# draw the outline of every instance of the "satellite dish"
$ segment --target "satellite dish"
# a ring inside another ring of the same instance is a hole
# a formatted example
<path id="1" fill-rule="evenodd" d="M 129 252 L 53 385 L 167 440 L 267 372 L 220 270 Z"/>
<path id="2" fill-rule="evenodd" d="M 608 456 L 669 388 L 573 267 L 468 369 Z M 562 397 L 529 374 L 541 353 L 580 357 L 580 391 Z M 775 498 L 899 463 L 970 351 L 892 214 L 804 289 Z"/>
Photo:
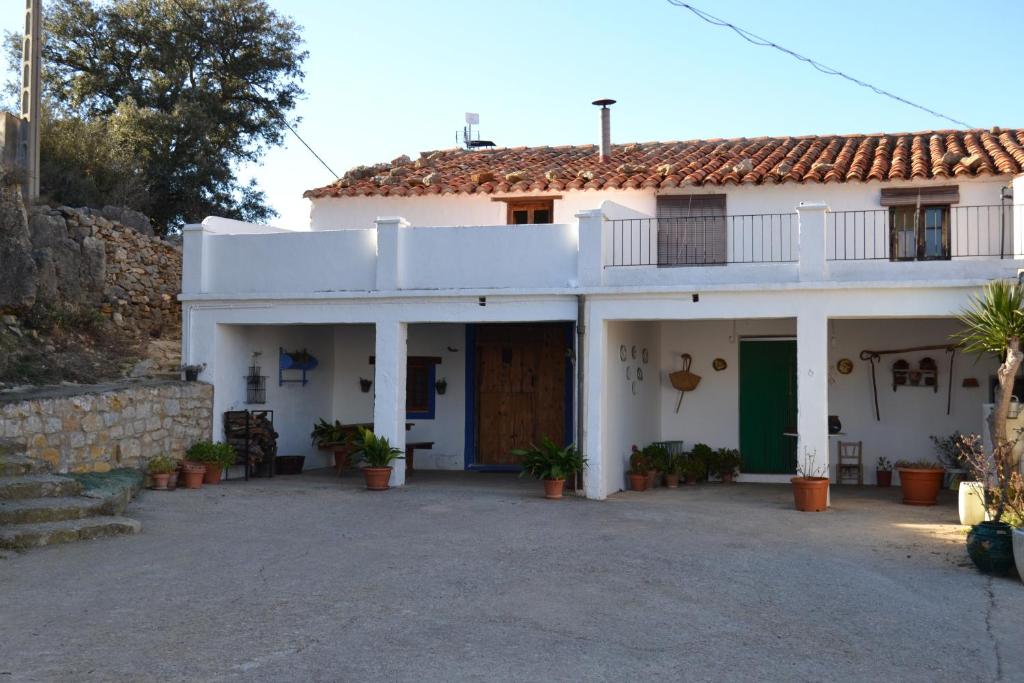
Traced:
<path id="1" fill-rule="evenodd" d="M 479 113 L 471 113 L 467 112 L 465 115 L 465 122 L 469 125 L 479 125 Z"/>

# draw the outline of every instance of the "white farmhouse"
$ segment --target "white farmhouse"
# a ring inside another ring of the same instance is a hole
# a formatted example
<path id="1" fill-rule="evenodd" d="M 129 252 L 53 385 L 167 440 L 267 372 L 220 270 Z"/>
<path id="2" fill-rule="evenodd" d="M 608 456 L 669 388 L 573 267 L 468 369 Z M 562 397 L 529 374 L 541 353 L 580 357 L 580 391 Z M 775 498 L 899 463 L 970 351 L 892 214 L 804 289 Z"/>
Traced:
<path id="1" fill-rule="evenodd" d="M 309 433 L 316 418 L 369 424 L 396 444 L 432 444 L 415 452 L 415 468 L 508 469 L 516 467 L 508 451 L 544 436 L 580 444 L 590 463 L 583 479 L 587 496 L 600 499 L 624 487 L 629 447 L 659 441 L 741 448 L 744 481 L 788 481 L 800 459 L 837 477 L 837 442 L 861 442 L 864 483 L 874 483 L 876 459 L 932 459 L 930 436 L 982 430 L 982 405 L 990 400 L 995 364 L 948 349 L 956 315 L 987 280 L 1016 277 L 1024 259 L 1024 130 L 983 130 L 684 141 L 598 146 L 444 150 L 351 171 L 333 184 L 306 192 L 312 203 L 309 230 L 293 231 L 214 218 L 185 228 L 183 285 L 184 359 L 207 367 L 200 378 L 215 384 L 214 438 L 223 438 L 221 415 L 231 409 L 272 408 L 282 453 L 306 454 L 306 467 L 325 466 L 327 456 L 310 446 Z M 267 384 L 264 404 L 248 404 L 246 374 L 256 351 Z M 319 361 L 306 373 L 279 369 L 279 353 L 303 349 Z M 681 396 L 669 379 L 685 362 L 702 379 L 696 389 Z M 405 483 L 405 465 L 399 460 L 391 484 Z"/>

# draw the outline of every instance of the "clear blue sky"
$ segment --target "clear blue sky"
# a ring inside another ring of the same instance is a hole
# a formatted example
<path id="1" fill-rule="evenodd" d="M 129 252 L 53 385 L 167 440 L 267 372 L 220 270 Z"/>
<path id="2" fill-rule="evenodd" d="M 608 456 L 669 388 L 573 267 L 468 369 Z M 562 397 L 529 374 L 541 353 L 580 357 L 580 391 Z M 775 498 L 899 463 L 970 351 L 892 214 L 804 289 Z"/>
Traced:
<path id="1" fill-rule="evenodd" d="M 520 0 L 516 2 L 383 0 L 269 0 L 303 27 L 309 53 L 299 132 L 339 174 L 354 166 L 451 146 L 466 111 L 480 112 L 482 136 L 503 146 L 596 143 L 599 117 L 589 101 L 603 97 L 618 99 L 612 114 L 612 142 L 813 133 L 892 132 L 952 127 L 950 123 L 821 73 L 778 52 L 746 43 L 727 29 L 712 26 L 662 0 Z M 717 0 L 692 0 L 697 7 L 843 71 L 976 126 L 1024 127 L 1024 63 L 1019 42 L 1024 6 L 1020 0 L 861 0 L 856 2 Z M 334 178 L 290 135 L 286 147 L 270 151 L 261 167 L 243 169 L 243 176 L 255 175 L 281 216 L 279 225 L 305 225 L 309 211 L 302 190 L 328 183 Z M 4 0 L 6 27 L 16 29 L 21 23 L 22 0 Z"/>

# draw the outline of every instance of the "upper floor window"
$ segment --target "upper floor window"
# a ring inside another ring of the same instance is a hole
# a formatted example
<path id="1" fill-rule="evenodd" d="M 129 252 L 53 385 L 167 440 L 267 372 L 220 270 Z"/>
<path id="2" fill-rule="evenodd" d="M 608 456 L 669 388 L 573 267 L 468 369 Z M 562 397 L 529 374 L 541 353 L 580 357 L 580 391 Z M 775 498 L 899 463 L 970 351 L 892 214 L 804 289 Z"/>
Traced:
<path id="1" fill-rule="evenodd" d="M 890 260 L 930 260 L 950 258 L 951 205 L 959 202 L 958 185 L 915 188 L 884 188 L 881 193 L 881 205 L 889 208 L 889 234 Z"/>
<path id="2" fill-rule="evenodd" d="M 504 199 L 507 206 L 506 224 L 510 225 L 531 224 L 548 224 L 553 223 L 553 204 L 554 198 L 524 198 L 520 199 Z"/>
<path id="3" fill-rule="evenodd" d="M 698 265 L 723 264 L 727 261 L 727 239 L 726 194 L 694 194 L 690 195 L 658 195 L 657 200 L 657 257 L 659 266 Z"/>

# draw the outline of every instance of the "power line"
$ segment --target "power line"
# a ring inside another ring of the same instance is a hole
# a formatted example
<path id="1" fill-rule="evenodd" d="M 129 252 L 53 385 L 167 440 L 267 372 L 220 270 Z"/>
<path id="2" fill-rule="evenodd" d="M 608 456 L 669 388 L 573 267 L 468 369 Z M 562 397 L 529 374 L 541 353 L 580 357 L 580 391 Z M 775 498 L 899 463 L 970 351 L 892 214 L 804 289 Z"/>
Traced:
<path id="1" fill-rule="evenodd" d="M 910 101 L 878 87 L 860 80 L 775 43 L 728 22 L 713 16 L 680 0 L 667 0 L 671 5 L 687 9 L 705 22 L 717 26 L 729 28 L 746 41 L 758 46 L 770 47 L 789 55 L 800 61 L 807 63 L 820 72 L 832 76 L 838 76 L 857 85 L 868 89 L 879 95 L 887 97 L 963 127 L 972 128 L 969 124 Z"/>

